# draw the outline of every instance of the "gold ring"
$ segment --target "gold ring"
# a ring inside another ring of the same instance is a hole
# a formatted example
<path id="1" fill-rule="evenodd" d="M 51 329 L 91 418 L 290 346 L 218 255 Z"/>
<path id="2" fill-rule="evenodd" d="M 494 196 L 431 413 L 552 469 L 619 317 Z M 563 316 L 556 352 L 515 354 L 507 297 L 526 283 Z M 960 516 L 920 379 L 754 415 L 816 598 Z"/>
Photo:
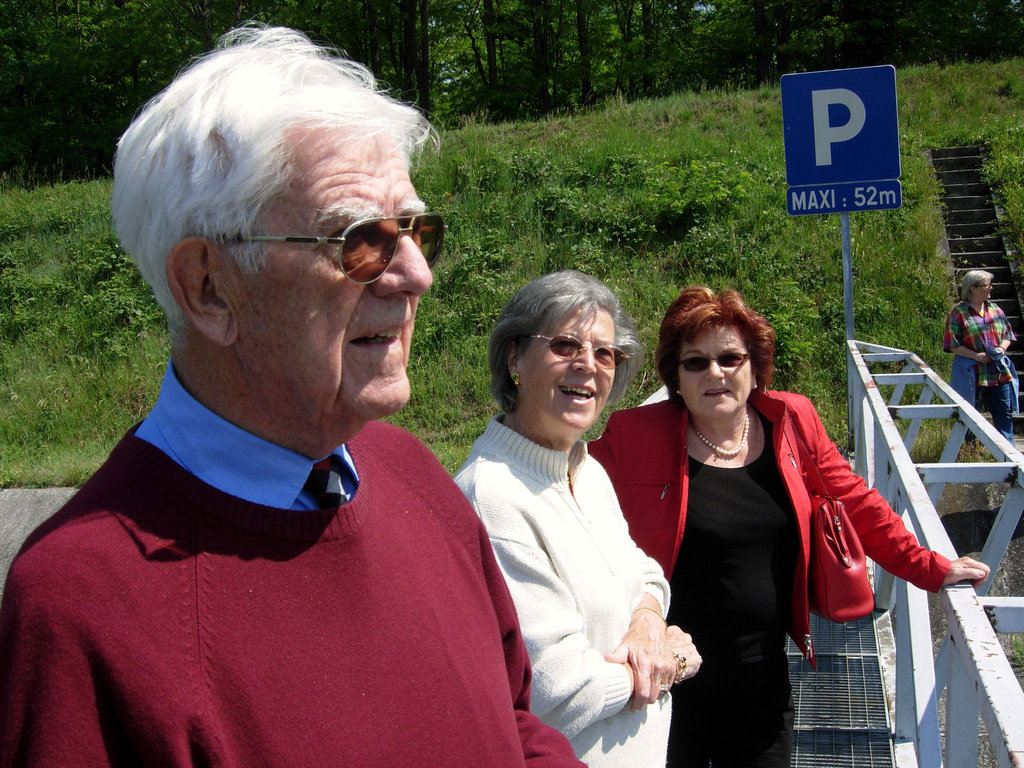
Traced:
<path id="1" fill-rule="evenodd" d="M 673 655 L 676 661 L 677 669 L 673 684 L 681 682 L 685 678 L 688 667 L 687 658 L 679 652 L 674 652 Z"/>

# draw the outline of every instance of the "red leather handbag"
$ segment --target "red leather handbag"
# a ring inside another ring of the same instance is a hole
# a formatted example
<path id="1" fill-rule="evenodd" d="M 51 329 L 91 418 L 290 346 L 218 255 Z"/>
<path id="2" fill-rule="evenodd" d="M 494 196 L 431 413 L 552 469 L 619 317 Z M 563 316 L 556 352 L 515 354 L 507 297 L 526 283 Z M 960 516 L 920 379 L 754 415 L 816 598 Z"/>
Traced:
<path id="1" fill-rule="evenodd" d="M 816 463 L 811 458 L 797 429 L 803 461 L 814 468 L 823 493 L 816 491 L 806 482 L 812 509 L 810 524 L 810 558 L 808 576 L 808 596 L 810 611 L 838 624 L 859 619 L 869 615 L 874 607 L 874 598 L 867 572 L 866 556 L 858 536 L 840 499 L 828 494 Z"/>
<path id="2" fill-rule="evenodd" d="M 842 623 L 859 619 L 870 614 L 874 607 L 874 596 L 868 579 L 865 554 L 859 539 L 850 521 L 842 502 L 836 497 L 811 494 L 812 513 L 811 522 L 811 548 L 808 580 L 809 610 L 834 622 Z"/>

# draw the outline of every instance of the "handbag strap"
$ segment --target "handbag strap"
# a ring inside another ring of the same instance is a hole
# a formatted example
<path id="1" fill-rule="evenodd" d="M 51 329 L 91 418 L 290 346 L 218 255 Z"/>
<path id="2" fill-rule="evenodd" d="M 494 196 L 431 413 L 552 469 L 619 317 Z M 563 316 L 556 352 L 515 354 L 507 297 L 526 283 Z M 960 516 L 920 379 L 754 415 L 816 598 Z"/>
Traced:
<path id="1" fill-rule="evenodd" d="M 801 425 L 794 412 L 792 417 L 798 445 L 797 446 L 802 462 L 809 464 L 813 467 L 817 476 L 823 496 L 831 496 L 820 472 L 817 462 L 811 459 L 810 452 L 803 438 Z"/>

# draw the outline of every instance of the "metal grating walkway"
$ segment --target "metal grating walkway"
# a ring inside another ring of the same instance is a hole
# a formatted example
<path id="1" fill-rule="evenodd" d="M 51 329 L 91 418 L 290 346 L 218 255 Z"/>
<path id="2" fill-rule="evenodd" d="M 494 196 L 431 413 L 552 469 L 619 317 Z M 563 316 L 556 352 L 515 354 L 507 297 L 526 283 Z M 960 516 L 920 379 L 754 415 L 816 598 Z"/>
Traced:
<path id="1" fill-rule="evenodd" d="M 790 640 L 787 645 L 794 702 L 796 711 L 792 768 L 893 768 L 895 764 L 877 640 L 872 617 L 840 625 L 812 615 L 811 630 L 817 657 L 817 671 L 813 670 Z"/>

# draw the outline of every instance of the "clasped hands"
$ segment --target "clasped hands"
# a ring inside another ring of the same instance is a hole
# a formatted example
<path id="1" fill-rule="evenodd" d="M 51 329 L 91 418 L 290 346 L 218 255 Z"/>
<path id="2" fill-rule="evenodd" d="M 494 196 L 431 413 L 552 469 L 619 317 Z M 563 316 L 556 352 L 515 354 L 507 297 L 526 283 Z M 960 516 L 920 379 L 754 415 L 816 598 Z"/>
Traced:
<path id="1" fill-rule="evenodd" d="M 974 358 L 976 362 L 983 364 L 988 364 L 994 362 L 993 358 L 988 353 L 988 349 L 975 353 Z M 993 348 L 993 350 L 997 350 L 1000 356 L 1006 354 L 1006 349 L 1001 346 Z"/>
<path id="2" fill-rule="evenodd" d="M 633 615 L 630 626 L 619 646 L 610 654 L 605 657 L 608 662 L 625 664 L 633 689 L 630 707 L 634 711 L 638 711 L 648 704 L 655 702 L 675 684 L 694 676 L 699 669 L 702 660 L 689 635 L 676 626 L 667 626 L 657 610 L 639 608 Z"/>

